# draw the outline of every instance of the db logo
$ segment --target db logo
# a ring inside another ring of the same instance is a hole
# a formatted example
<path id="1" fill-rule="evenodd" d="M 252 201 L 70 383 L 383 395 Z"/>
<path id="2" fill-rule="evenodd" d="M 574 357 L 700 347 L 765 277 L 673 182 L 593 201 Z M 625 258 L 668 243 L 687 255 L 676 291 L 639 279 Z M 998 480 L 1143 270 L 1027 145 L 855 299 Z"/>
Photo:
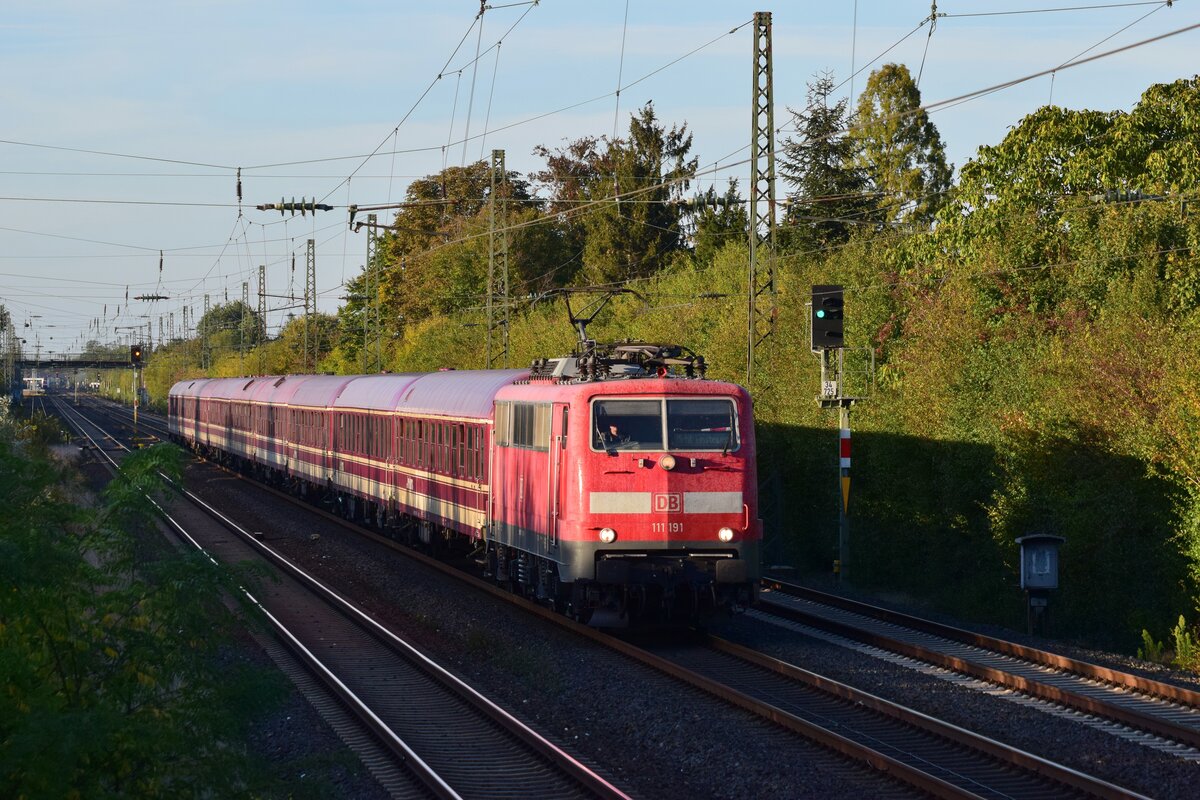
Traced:
<path id="1" fill-rule="evenodd" d="M 671 493 L 654 493 L 652 506 L 655 513 L 680 513 L 683 509 L 683 498 L 682 493 L 673 492 Z"/>

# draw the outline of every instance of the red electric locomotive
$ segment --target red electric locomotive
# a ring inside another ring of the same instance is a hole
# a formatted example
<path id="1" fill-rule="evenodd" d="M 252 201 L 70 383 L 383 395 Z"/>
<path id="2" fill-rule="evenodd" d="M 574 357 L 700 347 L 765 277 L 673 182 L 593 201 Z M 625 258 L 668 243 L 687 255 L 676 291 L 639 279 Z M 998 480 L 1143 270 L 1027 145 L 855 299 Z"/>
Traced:
<path id="1" fill-rule="evenodd" d="M 331 499 L 344 513 L 427 545 L 470 547 L 495 579 L 594 624 L 612 625 L 639 618 L 690 620 L 719 609 L 749 605 L 756 597 L 761 541 L 751 400 L 741 386 L 704 379 L 704 360 L 676 346 L 624 343 L 602 347 L 586 341 L 581 351 L 564 358 L 536 362 L 531 369 L 344 376 L 282 376 L 181 381 L 170 392 L 171 431 L 180 441 L 276 483 Z"/>

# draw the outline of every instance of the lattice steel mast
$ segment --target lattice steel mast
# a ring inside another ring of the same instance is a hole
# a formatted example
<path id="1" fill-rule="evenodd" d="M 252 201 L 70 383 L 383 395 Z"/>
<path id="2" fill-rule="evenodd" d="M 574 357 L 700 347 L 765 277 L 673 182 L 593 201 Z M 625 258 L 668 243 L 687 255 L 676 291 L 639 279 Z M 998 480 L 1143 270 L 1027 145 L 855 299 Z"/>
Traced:
<path id="1" fill-rule="evenodd" d="M 210 365 L 210 354 L 208 348 L 208 329 L 212 322 L 209 317 L 210 307 L 210 295 L 205 294 L 203 307 L 204 311 L 200 327 L 202 362 L 202 367 L 207 370 Z M 160 341 L 162 338 L 162 320 L 160 316 Z"/>
<path id="2" fill-rule="evenodd" d="M 367 223 L 366 259 L 362 300 L 363 328 L 362 361 L 363 372 L 367 372 L 368 360 L 370 356 L 371 342 L 370 332 L 373 325 L 374 333 L 375 351 L 374 372 L 382 371 L 382 339 L 380 307 L 380 284 L 378 268 L 376 261 L 378 228 L 377 215 L 372 213 L 367 215 Z"/>
<path id="3" fill-rule="evenodd" d="M 267 313 L 266 271 L 265 265 L 259 265 L 258 276 L 258 322 L 262 327 L 264 338 L 267 327 L 266 323 Z"/>
<path id="4" fill-rule="evenodd" d="M 754 54 L 753 65 L 751 166 L 749 219 L 748 331 L 747 348 L 746 385 L 752 385 L 756 350 L 774 331 L 777 315 L 775 275 L 776 228 L 775 162 L 771 28 L 771 12 L 756 12 L 754 19 Z"/>
<path id="5" fill-rule="evenodd" d="M 304 371 L 309 372 L 310 342 L 312 353 L 312 369 L 315 370 L 317 358 L 316 327 L 316 275 L 315 252 L 315 239 L 308 239 L 306 250 L 306 275 L 304 301 Z"/>
<path id="6" fill-rule="evenodd" d="M 507 218 L 507 178 L 504 150 L 493 150 L 491 156 L 491 190 L 489 199 L 490 219 L 490 246 L 488 276 L 486 368 L 491 369 L 497 362 L 506 369 L 509 365 L 509 280 Z M 498 332 L 498 340 L 494 347 L 493 340 Z"/>

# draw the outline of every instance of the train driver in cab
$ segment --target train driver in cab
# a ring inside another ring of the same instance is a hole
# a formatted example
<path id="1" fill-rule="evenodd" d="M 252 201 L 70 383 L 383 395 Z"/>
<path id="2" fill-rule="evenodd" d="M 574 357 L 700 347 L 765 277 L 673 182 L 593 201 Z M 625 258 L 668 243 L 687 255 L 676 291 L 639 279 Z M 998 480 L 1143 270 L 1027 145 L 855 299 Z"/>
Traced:
<path id="1" fill-rule="evenodd" d="M 630 445 L 631 437 L 622 427 L 619 421 L 612 417 L 604 417 L 598 421 L 596 447 L 607 450 L 615 450 Z"/>

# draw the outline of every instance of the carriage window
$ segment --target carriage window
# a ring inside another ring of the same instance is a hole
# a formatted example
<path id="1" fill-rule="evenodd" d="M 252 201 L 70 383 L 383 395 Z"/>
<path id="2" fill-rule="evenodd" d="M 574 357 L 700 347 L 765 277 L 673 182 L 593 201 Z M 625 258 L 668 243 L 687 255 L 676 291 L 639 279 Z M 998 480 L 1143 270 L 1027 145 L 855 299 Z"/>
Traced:
<path id="1" fill-rule="evenodd" d="M 455 474 L 461 477 L 465 475 L 467 446 L 466 437 L 465 433 L 466 429 L 465 425 L 456 425 L 452 430 L 453 447 L 456 454 L 455 465 Z"/>
<path id="2" fill-rule="evenodd" d="M 533 443 L 533 423 L 534 409 L 532 405 L 524 403 L 513 403 L 513 419 L 512 446 L 527 447 Z"/>
<path id="3" fill-rule="evenodd" d="M 496 433 L 499 445 L 544 451 L 548 450 L 550 437 L 552 405 L 543 403 L 515 402 L 511 403 L 497 404 L 497 418 Z"/>
<path id="4" fill-rule="evenodd" d="M 475 453 L 478 446 L 478 439 L 476 429 L 470 426 L 464 427 L 465 449 L 465 454 L 464 471 L 465 477 L 474 479 L 478 477 L 475 471 L 476 458 Z"/>
<path id="5" fill-rule="evenodd" d="M 649 400 L 597 400 L 593 405 L 592 447 L 597 450 L 663 450 L 662 423 L 662 400 Z"/>
<path id="6" fill-rule="evenodd" d="M 670 400 L 666 401 L 667 411 L 668 447 L 676 450 L 732 451 L 737 449 L 739 444 L 734 403 L 726 399 L 692 399 Z"/>
<path id="7" fill-rule="evenodd" d="M 496 441 L 499 446 L 508 446 L 511 438 L 511 410 L 512 404 L 505 402 L 497 402 L 495 412 L 495 431 Z"/>

